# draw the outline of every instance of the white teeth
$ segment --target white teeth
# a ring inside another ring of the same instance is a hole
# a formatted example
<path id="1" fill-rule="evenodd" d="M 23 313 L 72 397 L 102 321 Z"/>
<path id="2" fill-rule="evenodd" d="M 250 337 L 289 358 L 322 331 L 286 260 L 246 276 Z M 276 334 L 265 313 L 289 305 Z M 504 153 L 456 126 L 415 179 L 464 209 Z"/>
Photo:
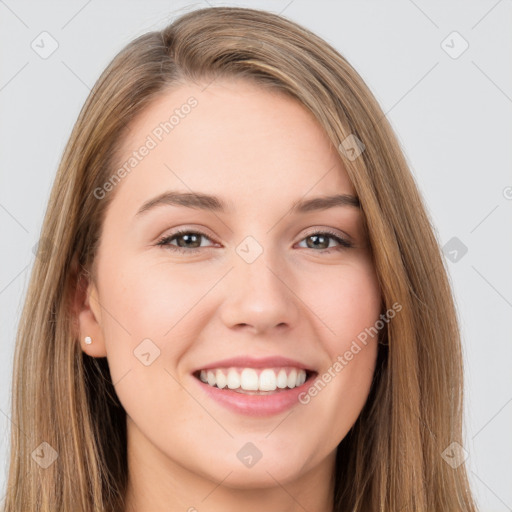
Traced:
<path id="1" fill-rule="evenodd" d="M 254 369 L 246 368 L 241 373 L 240 383 L 240 387 L 245 390 L 252 391 L 258 391 L 259 381 L 257 372 Z"/>
<path id="2" fill-rule="evenodd" d="M 247 391 L 274 391 L 277 389 L 293 388 L 302 385 L 306 380 L 306 370 L 292 368 L 288 374 L 284 368 L 279 369 L 263 369 L 259 374 L 254 368 L 245 368 L 240 371 L 234 368 L 228 369 L 219 369 L 201 370 L 199 377 L 201 381 L 211 386 L 215 386 L 222 389 L 226 387 L 233 390 L 240 389 Z"/>
<path id="3" fill-rule="evenodd" d="M 227 385 L 229 389 L 235 389 L 239 388 L 241 383 L 240 380 L 240 376 L 236 370 L 232 369 L 231 368 L 228 372 L 227 379 Z"/>
<path id="4" fill-rule="evenodd" d="M 222 389 L 227 386 L 227 379 L 226 377 L 221 370 L 217 370 L 215 374 L 216 385 L 221 389 Z"/>
<path id="5" fill-rule="evenodd" d="M 297 371 L 294 369 L 292 369 L 288 375 L 287 384 L 288 387 L 292 388 L 296 386 L 297 375 Z"/>
<path id="6" fill-rule="evenodd" d="M 276 384 L 278 388 L 282 389 L 287 387 L 287 383 L 288 379 L 287 378 L 286 371 L 283 369 L 281 369 L 278 374 L 277 376 L 277 380 Z"/>
<path id="7" fill-rule="evenodd" d="M 259 389 L 263 391 L 274 391 L 276 388 L 276 375 L 274 371 L 270 369 L 266 369 L 261 372 L 259 379 Z"/>

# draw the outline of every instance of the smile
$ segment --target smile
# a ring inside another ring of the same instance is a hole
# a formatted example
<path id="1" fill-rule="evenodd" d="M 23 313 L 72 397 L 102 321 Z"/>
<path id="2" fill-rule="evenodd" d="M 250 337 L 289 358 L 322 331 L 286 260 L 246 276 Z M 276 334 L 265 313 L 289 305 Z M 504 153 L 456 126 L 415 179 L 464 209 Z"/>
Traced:
<path id="1" fill-rule="evenodd" d="M 307 391 L 318 374 L 317 372 L 302 369 L 278 367 L 257 369 L 253 368 L 229 367 L 231 368 L 201 370 L 194 372 L 193 377 L 207 397 L 229 411 L 239 414 L 256 418 L 272 416 L 284 412 L 293 407 L 299 405 L 305 407 L 299 400 L 299 396 Z"/>
<path id="2" fill-rule="evenodd" d="M 292 389 L 302 385 L 308 379 L 308 373 L 305 369 L 284 367 L 268 368 L 261 369 L 233 367 L 229 368 L 201 370 L 194 375 L 202 381 L 210 386 L 222 389 L 226 388 L 240 392 L 248 392 L 252 394 L 260 392 L 272 392 L 277 390 Z"/>

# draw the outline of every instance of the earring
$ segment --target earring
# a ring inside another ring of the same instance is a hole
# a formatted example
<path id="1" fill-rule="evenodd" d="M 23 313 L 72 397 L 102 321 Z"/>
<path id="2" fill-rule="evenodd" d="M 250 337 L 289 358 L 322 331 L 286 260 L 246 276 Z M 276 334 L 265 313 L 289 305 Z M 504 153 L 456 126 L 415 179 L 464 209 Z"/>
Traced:
<path id="1" fill-rule="evenodd" d="M 85 343 L 89 345 L 90 343 L 91 345 L 92 341 L 91 337 L 87 336 L 85 338 Z"/>

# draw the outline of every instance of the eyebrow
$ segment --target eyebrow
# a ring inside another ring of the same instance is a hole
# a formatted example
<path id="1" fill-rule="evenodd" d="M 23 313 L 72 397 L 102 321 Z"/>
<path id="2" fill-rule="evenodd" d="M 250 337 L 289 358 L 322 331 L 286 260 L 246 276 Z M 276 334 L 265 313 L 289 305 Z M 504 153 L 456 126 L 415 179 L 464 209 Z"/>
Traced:
<path id="1" fill-rule="evenodd" d="M 158 206 L 166 205 L 181 206 L 200 210 L 225 213 L 229 210 L 228 204 L 217 196 L 196 192 L 167 191 L 148 201 L 143 204 L 136 214 L 138 216 Z M 323 196 L 305 200 L 301 199 L 294 202 L 290 209 L 290 213 L 302 213 L 325 210 L 335 207 L 346 206 L 360 208 L 360 203 L 358 198 L 349 194 L 337 194 L 335 195 Z"/>

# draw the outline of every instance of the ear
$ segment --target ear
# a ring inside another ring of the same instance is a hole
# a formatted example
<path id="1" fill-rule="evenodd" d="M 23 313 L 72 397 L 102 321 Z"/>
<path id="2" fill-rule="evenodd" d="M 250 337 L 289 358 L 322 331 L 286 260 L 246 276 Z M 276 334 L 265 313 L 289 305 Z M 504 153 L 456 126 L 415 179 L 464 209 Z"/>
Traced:
<path id="1" fill-rule="evenodd" d="M 96 286 L 88 274 L 81 273 L 76 282 L 74 297 L 73 310 L 78 323 L 79 340 L 82 350 L 88 355 L 92 357 L 106 357 L 106 349 L 103 331 L 101 321 L 101 314 L 102 310 L 99 298 L 98 291 Z M 86 344 L 85 339 L 87 336 L 91 338 L 92 344 Z"/>

